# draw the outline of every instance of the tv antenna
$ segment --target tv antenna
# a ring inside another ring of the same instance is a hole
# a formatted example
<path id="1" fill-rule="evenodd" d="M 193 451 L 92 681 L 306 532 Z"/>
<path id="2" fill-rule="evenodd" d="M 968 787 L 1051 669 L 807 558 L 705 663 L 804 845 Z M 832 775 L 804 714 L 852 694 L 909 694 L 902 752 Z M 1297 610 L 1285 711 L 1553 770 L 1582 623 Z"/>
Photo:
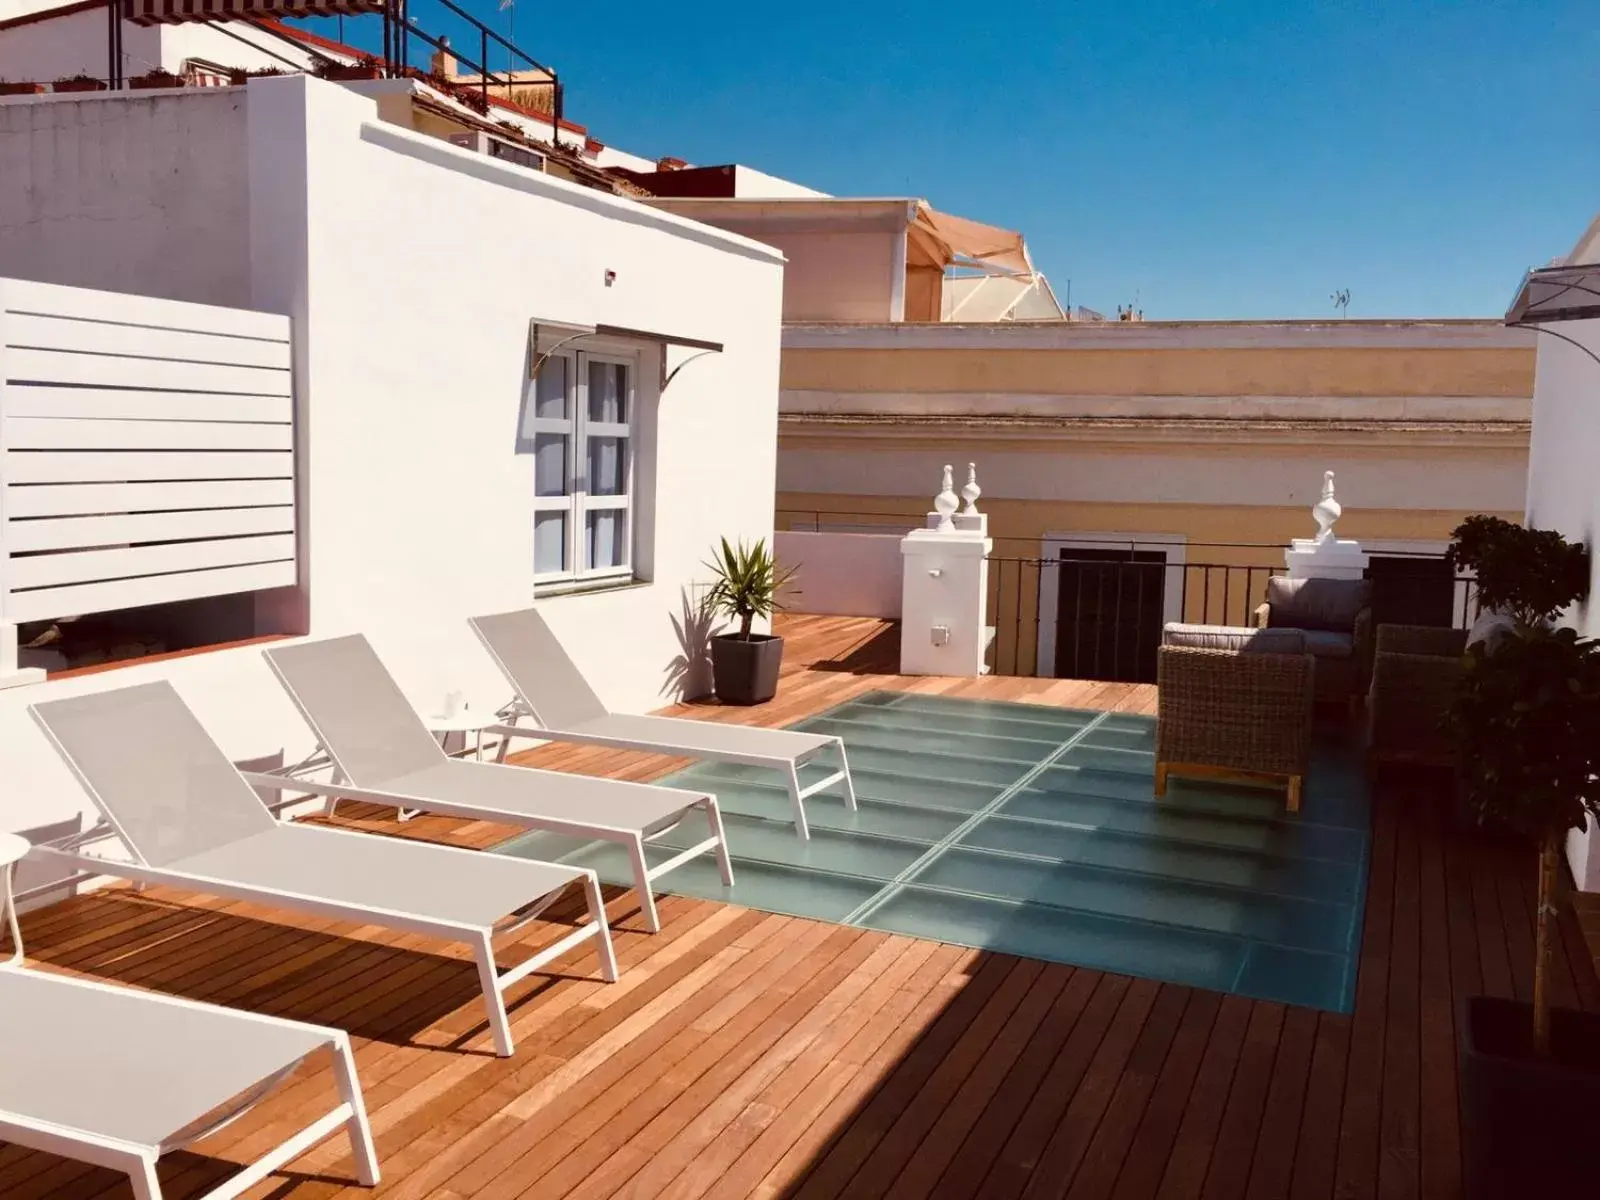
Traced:
<path id="1" fill-rule="evenodd" d="M 1330 297 L 1335 309 L 1341 317 L 1346 316 L 1351 294 L 1349 289 L 1337 289 Z"/>

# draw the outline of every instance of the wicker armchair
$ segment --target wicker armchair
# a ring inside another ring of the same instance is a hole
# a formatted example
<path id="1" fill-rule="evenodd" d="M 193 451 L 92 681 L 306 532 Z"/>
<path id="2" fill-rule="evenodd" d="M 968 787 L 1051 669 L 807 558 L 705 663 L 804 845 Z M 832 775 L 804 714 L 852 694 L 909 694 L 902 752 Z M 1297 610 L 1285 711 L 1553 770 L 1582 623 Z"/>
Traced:
<path id="1" fill-rule="evenodd" d="M 1297 579 L 1275 576 L 1268 580 L 1266 600 L 1255 612 L 1258 628 L 1299 628 L 1306 632 L 1306 649 L 1317 659 L 1316 700 L 1346 702 L 1354 715 L 1368 690 L 1373 652 L 1373 629 L 1369 580 Z"/>
<path id="2" fill-rule="evenodd" d="M 1238 649 L 1218 649 L 1168 644 L 1158 649 L 1158 707 L 1155 795 L 1165 795 L 1169 773 L 1216 778 L 1281 781 L 1287 785 L 1287 811 L 1298 811 L 1310 753 L 1315 661 L 1309 653 Z M 1242 629 L 1243 641 L 1252 633 Z"/>
<path id="3" fill-rule="evenodd" d="M 1390 624 L 1378 627 L 1368 706 L 1368 763 L 1373 770 L 1387 761 L 1451 767 L 1456 762 L 1456 747 L 1444 723 L 1460 674 L 1468 636 L 1467 630 Z"/>

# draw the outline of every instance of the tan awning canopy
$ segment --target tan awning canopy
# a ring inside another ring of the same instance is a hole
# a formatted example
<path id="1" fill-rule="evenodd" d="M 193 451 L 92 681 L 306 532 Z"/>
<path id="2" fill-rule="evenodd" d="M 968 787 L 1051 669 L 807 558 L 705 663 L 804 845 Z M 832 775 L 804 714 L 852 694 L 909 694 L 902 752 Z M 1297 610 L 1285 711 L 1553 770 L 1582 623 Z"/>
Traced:
<path id="1" fill-rule="evenodd" d="M 384 10 L 383 0 L 124 0 L 126 18 L 132 23 L 144 25 L 171 23 L 222 21 L 249 17 L 286 18 L 327 15 L 353 15 Z"/>
<path id="2" fill-rule="evenodd" d="M 909 230 L 912 239 L 933 257 L 942 260 L 941 265 L 948 265 L 962 259 L 1008 272 L 1032 275 L 1033 269 L 1022 234 L 937 211 L 919 200 L 915 219 Z"/>

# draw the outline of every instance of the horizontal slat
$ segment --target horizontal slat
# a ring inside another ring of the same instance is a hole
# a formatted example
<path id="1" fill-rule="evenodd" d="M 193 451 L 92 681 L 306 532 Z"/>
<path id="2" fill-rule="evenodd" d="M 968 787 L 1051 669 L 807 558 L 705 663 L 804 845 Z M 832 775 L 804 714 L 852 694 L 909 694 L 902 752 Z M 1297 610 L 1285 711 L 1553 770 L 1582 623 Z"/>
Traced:
<path id="1" fill-rule="evenodd" d="M 253 480 L 255 479 L 132 483 L 95 483 L 10 487 L 0 499 L 0 508 L 9 518 L 70 516 L 83 514 L 126 513 L 192 509 L 217 509 L 250 506 L 293 505 L 295 484 L 289 479 Z"/>
<path id="2" fill-rule="evenodd" d="M 6 417 L 0 439 L 11 450 L 125 450 L 148 449 L 171 450 L 188 449 L 211 450 L 293 450 L 293 433 L 291 425 L 262 423 Z"/>
<path id="3" fill-rule="evenodd" d="M 4 619 L 13 622 L 35 621 L 79 614 L 89 614 L 204 597 L 292 586 L 297 578 L 296 565 L 293 561 L 228 567 L 213 570 L 47 589 L 4 597 Z"/>
<path id="4" fill-rule="evenodd" d="M 13 593 L 23 589 L 60 586 L 244 564 L 289 560 L 295 556 L 295 537 L 291 534 L 269 535 L 163 545 L 44 554 L 11 558 L 5 566 L 7 585 Z"/>
<path id="5" fill-rule="evenodd" d="M 172 480 L 187 481 L 239 478 L 290 478 L 293 470 L 293 454 L 289 451 L 253 452 L 97 452 L 35 451 L 7 453 L 6 471 L 8 481 L 17 484 Z"/>
<path id="6" fill-rule="evenodd" d="M 4 365 L 6 380 L 119 387 L 274 395 L 291 395 L 291 373 L 287 370 L 195 363 L 8 347 L 5 352 Z"/>
<path id="7" fill-rule="evenodd" d="M 9 552 L 64 550 L 185 539 L 225 537 L 254 534 L 293 533 L 295 526 L 293 505 L 258 508 L 214 509 L 183 512 L 138 513 L 8 521 L 0 530 L 0 547 Z"/>
<path id="8" fill-rule="evenodd" d="M 287 370 L 291 368 L 291 349 L 288 341 L 265 340 L 178 329 L 117 324 L 67 317 L 7 313 L 0 328 L 6 346 L 260 367 Z"/>
<path id="9" fill-rule="evenodd" d="M 284 341 L 289 340 L 291 323 L 288 316 L 142 296 L 11 279 L 0 279 L 0 310 L 64 315 L 148 326 L 201 331 Z"/>
<path id="10" fill-rule="evenodd" d="M 250 396 L 215 393 L 157 392 L 100 388 L 9 385 L 5 392 L 4 409 L 7 416 L 156 420 L 195 420 L 286 423 L 293 420 L 293 402 L 290 396 Z"/>

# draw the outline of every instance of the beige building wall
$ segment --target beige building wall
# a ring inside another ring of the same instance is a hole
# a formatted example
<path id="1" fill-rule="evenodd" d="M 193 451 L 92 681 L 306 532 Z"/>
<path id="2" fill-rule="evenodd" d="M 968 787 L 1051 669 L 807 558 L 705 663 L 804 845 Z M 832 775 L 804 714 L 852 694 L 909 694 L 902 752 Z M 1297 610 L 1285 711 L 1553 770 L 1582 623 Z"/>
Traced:
<path id="1" fill-rule="evenodd" d="M 996 545 L 990 609 L 1007 617 L 998 630 L 1001 661 L 1032 661 L 1039 592 L 1038 559 L 1056 557 L 1064 544 L 1129 539 L 1170 547 L 1169 561 L 1182 558 L 1181 605 L 1169 617 L 1246 621 L 1289 540 L 1316 532 L 1310 513 L 1326 470 L 1334 470 L 1345 514 L 1337 531 L 1381 551 L 1441 549 L 1462 517 L 1481 511 L 1519 520 L 1525 494 L 1534 351 L 1529 334 L 1490 322 L 1099 325 L 1095 326 L 788 326 L 783 359 L 777 502 L 779 528 L 904 526 L 929 510 L 943 464 L 975 463 Z"/>

